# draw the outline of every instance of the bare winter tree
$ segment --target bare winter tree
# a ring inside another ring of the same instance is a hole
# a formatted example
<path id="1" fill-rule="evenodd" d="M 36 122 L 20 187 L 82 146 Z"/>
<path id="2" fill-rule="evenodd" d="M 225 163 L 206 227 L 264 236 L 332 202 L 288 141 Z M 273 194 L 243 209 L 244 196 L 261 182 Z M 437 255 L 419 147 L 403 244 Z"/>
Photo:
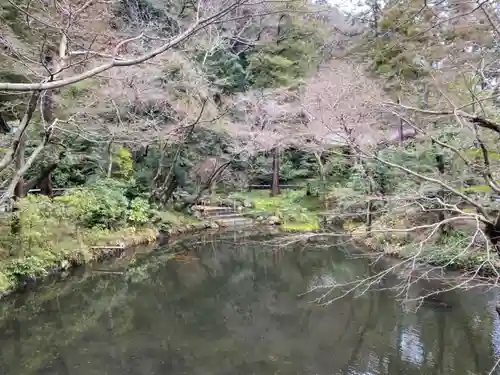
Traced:
<path id="1" fill-rule="evenodd" d="M 0 203 L 8 201 L 16 189 L 18 197 L 24 194 L 22 180 L 23 176 L 46 146 L 54 140 L 54 132 L 83 132 L 84 136 L 95 135 L 111 150 L 113 144 L 124 140 L 139 143 L 147 138 L 161 137 L 166 130 L 142 114 L 166 102 L 158 97 L 160 91 L 157 85 L 145 85 L 145 76 L 154 79 L 162 74 L 161 69 L 151 68 L 154 64 L 161 64 L 161 60 L 155 59 L 174 48 L 178 48 L 195 34 L 212 25 L 250 19 L 273 13 L 276 7 L 250 1 L 202 2 L 194 4 L 189 17 L 167 16 L 173 21 L 167 30 L 157 22 L 143 22 L 145 18 L 154 16 L 132 2 L 123 2 L 126 25 L 115 25 L 120 30 L 112 36 L 107 34 L 108 26 L 116 14 L 109 3 L 91 0 L 76 4 L 62 3 L 48 4 L 42 1 L 30 2 L 27 6 L 9 2 L 10 6 L 33 35 L 41 41 L 37 44 L 14 38 L 2 40 L 5 47 L 1 53 L 8 61 L 15 59 L 23 63 L 16 65 L 16 73 L 22 74 L 30 82 L 10 81 L 0 82 L 0 91 L 10 95 L 30 93 L 18 126 L 11 143 L 11 150 L 4 155 L 0 163 L 0 172 L 4 171 L 16 160 L 15 173 L 11 174 L 7 191 L 0 199 Z M 63 104 L 60 100 L 83 90 L 88 100 L 83 107 L 94 113 L 97 104 L 101 106 L 104 94 L 106 104 L 115 115 L 114 124 L 108 124 L 105 119 L 84 115 L 82 110 L 77 117 L 67 109 L 74 102 Z M 44 134 L 33 154 L 24 160 L 24 148 L 32 118 L 39 120 L 35 110 L 39 107 Z M 178 121 L 193 113 L 188 102 L 181 108 L 170 108 L 171 121 Z M 133 105 L 126 121 L 122 112 L 126 102 Z M 90 119 L 95 121 L 91 128 L 82 125 Z M 191 82 L 193 88 L 203 86 L 202 82 Z M 116 86 L 117 78 L 124 84 L 120 89 Z M 150 68 L 144 69 L 140 68 L 141 64 L 147 64 Z M 106 128 L 106 132 L 91 129 Z M 152 88 L 157 88 L 153 96 Z"/>
<path id="2" fill-rule="evenodd" d="M 415 4 L 401 2 L 381 10 L 380 16 L 392 12 L 419 14 L 413 18 L 393 18 L 394 24 L 371 41 L 370 48 L 376 43 L 385 52 L 405 46 L 404 56 L 407 66 L 396 65 L 397 72 L 380 76 L 381 82 L 371 81 L 376 90 L 357 90 L 369 76 L 365 68 L 359 70 L 358 79 L 345 80 L 345 75 L 318 80 L 317 95 L 304 96 L 320 98 L 304 104 L 311 118 L 336 130 L 349 147 L 353 155 L 360 163 L 359 173 L 368 181 L 371 174 L 375 195 L 365 192 L 358 197 L 369 201 L 381 202 L 373 217 L 345 223 L 353 239 L 380 251 L 375 257 L 386 254 L 398 254 L 402 259 L 384 270 L 364 279 L 343 285 L 345 294 L 366 292 L 371 286 L 378 285 L 391 273 L 403 272 L 399 289 L 402 299 L 420 301 L 447 290 L 489 284 L 496 287 L 498 280 L 499 229 L 500 220 L 497 198 L 499 187 L 497 142 L 500 125 L 497 120 L 497 49 L 491 39 L 498 34 L 498 14 L 492 2 L 427 3 L 410 11 Z M 468 263 L 469 267 L 459 278 L 426 296 L 412 297 L 410 288 L 419 280 L 434 277 L 456 263 Z M 417 36 L 399 35 L 394 31 L 411 21 L 418 31 Z M 332 301 L 329 288 L 320 300 L 327 303 Z M 313 105 L 334 92 L 336 96 L 323 100 L 328 105 L 318 106 Z M 481 277 L 484 273 L 495 277 L 484 283 Z M 409 67 L 413 75 L 402 76 L 401 71 Z M 336 86 L 327 88 L 321 82 L 337 82 Z M 357 105 L 367 95 L 367 106 Z M 455 43 L 443 43 L 451 34 Z M 330 232 L 321 235 L 338 236 L 343 234 Z M 386 190 L 383 195 L 379 189 L 383 182 Z M 381 95 L 379 90 L 385 86 L 387 94 Z M 473 24 L 481 24 L 480 29 L 473 29 Z M 346 72 L 354 69 L 351 61 Z M 386 85 L 388 79 L 395 80 Z M 388 64 L 384 69 L 393 68 Z"/>
<path id="3" fill-rule="evenodd" d="M 250 91 L 236 98 L 233 108 L 232 114 L 235 119 L 230 128 L 230 133 L 237 138 L 251 140 L 253 155 L 261 152 L 272 154 L 272 172 L 271 195 L 279 195 L 279 172 L 280 150 L 304 143 L 304 125 L 308 120 L 301 107 L 298 92 L 294 89 L 283 88 L 281 89 L 271 89 L 259 91 Z"/>

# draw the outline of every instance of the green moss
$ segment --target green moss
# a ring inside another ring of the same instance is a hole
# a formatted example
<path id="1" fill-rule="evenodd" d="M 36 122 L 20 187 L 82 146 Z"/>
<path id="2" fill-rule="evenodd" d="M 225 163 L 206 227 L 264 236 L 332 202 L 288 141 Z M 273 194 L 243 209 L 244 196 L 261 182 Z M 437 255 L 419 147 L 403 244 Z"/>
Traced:
<path id="1" fill-rule="evenodd" d="M 474 185 L 466 188 L 460 189 L 459 190 L 466 193 L 475 193 L 473 192 L 480 193 L 488 193 L 492 191 L 491 187 L 490 187 L 486 185 Z"/>
<path id="2" fill-rule="evenodd" d="M 113 152 L 113 163 L 115 167 L 114 175 L 119 178 L 126 179 L 132 178 L 133 170 L 133 160 L 131 152 L 125 148 L 121 147 Z"/>
<path id="3" fill-rule="evenodd" d="M 202 222 L 192 217 L 180 212 L 168 211 L 163 211 L 158 213 L 158 218 L 161 223 L 170 227 L 176 227 L 180 228 L 201 223 Z"/>
<path id="4" fill-rule="evenodd" d="M 288 190 L 284 191 L 278 196 L 271 197 L 268 191 L 261 190 L 244 193 L 231 194 L 231 198 L 239 200 L 250 201 L 253 207 L 249 214 L 258 216 L 263 213 L 279 217 L 282 223 L 281 227 L 285 230 L 298 231 L 308 231 L 320 229 L 317 215 L 320 203 L 318 198 L 311 196 L 307 196 L 305 188 L 298 190 Z"/>
<path id="5" fill-rule="evenodd" d="M 319 224 L 317 220 L 315 220 L 315 221 L 307 223 L 296 223 L 298 222 L 292 223 L 288 222 L 281 225 L 280 229 L 284 231 L 294 231 L 292 232 L 301 231 L 307 232 L 312 231 L 319 230 L 320 228 Z"/>
<path id="6" fill-rule="evenodd" d="M 18 73 L 10 69 L 8 70 L 1 70 L 0 73 L 0 81 L 5 82 L 22 83 L 26 83 L 30 82 L 29 78 L 26 75 Z"/>

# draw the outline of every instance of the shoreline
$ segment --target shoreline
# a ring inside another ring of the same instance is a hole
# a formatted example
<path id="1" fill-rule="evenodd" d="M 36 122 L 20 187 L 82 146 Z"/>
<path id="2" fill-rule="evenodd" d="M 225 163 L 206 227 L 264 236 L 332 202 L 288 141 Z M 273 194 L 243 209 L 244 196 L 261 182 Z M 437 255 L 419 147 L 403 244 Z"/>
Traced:
<path id="1" fill-rule="evenodd" d="M 402 239 L 397 237 L 397 235 L 390 232 L 373 234 L 367 237 L 364 224 L 360 223 L 354 223 L 345 221 L 340 227 L 343 232 L 352 239 L 353 243 L 359 245 L 367 252 L 380 254 L 385 257 L 402 260 L 410 259 L 414 257 L 417 251 L 419 254 L 417 260 L 418 263 L 441 268 L 445 271 L 458 272 L 463 275 L 473 273 L 478 277 L 488 279 L 492 279 L 498 277 L 496 268 L 500 268 L 500 259 L 488 261 L 488 255 L 481 246 L 476 247 L 472 247 L 466 251 L 457 250 L 444 245 L 434 244 L 423 247 L 420 251 L 410 245 L 419 242 L 418 234 L 405 233 L 406 238 Z M 464 232 L 457 231 L 457 233 L 464 234 Z M 497 254 L 493 255 L 498 258 Z"/>
<path id="2" fill-rule="evenodd" d="M 50 278 L 59 276 L 66 272 L 73 271 L 80 267 L 88 265 L 102 262 L 109 259 L 116 258 L 125 252 L 132 251 L 136 248 L 143 246 L 161 245 L 181 235 L 192 234 L 206 230 L 213 229 L 215 225 L 208 221 L 202 221 L 195 224 L 190 224 L 175 226 L 168 230 L 163 230 L 150 226 L 146 226 L 142 228 L 127 227 L 116 231 L 114 234 L 121 237 L 119 243 L 113 242 L 112 237 L 107 245 L 93 246 L 82 243 L 81 248 L 76 250 L 68 256 L 68 254 L 60 253 L 60 258 L 56 258 L 49 267 L 44 267 L 38 270 L 37 274 L 26 276 L 19 276 L 15 280 L 11 279 L 3 283 L 0 289 L 0 302 L 7 297 L 17 293 L 22 293 L 29 287 L 35 286 Z M 18 261 L 23 258 L 13 258 L 12 261 Z M 5 274 L 1 273 L 0 277 L 7 278 Z"/>
<path id="3" fill-rule="evenodd" d="M 226 226 L 221 226 L 209 220 L 172 225 L 169 229 L 162 230 L 152 226 L 146 226 L 139 228 L 129 227 L 123 228 L 111 234 L 109 238 L 104 238 L 104 242 L 101 246 L 85 244 L 85 238 L 82 242 L 80 248 L 70 253 L 58 252 L 50 266 L 40 268 L 36 274 L 27 276 L 19 276 L 14 280 L 10 279 L 8 284 L 4 283 L 0 286 L 0 301 L 6 297 L 16 293 L 21 293 L 30 287 L 52 277 L 57 277 L 69 271 L 80 267 L 118 257 L 126 251 L 134 251 L 135 247 L 153 245 L 160 246 L 183 235 L 212 230 L 227 230 Z M 363 223 L 344 221 L 337 227 L 358 246 L 362 247 L 362 251 L 377 253 L 389 258 L 402 260 L 411 258 L 412 254 L 405 249 L 405 245 L 411 244 L 414 239 L 404 241 L 403 246 L 396 238 L 395 242 L 388 240 L 386 236 L 382 241 L 374 236 L 366 236 Z M 463 274 L 473 271 L 477 271 L 477 266 L 483 266 L 477 275 L 489 279 L 496 275 L 494 266 L 484 267 L 482 256 L 481 252 L 471 250 L 463 258 L 452 262 L 445 256 L 439 261 L 428 258 L 423 254 L 419 260 L 420 263 L 443 268 L 448 271 L 456 271 Z M 328 225 L 318 229 L 311 229 L 308 225 L 289 228 L 281 223 L 272 224 L 258 221 L 251 226 L 255 228 L 273 227 L 278 233 L 313 233 L 317 234 L 326 233 L 331 229 Z M 12 257 L 11 261 L 18 261 L 23 258 Z M 0 278 L 5 276 L 0 268 Z M 432 255 L 432 247 L 427 252 Z M 119 241 L 115 241 L 118 236 Z"/>

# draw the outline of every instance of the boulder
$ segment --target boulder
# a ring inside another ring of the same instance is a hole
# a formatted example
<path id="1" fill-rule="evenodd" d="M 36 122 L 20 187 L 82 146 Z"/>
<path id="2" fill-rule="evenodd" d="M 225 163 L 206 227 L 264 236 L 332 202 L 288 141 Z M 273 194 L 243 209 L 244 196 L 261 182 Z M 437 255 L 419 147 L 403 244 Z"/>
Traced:
<path id="1" fill-rule="evenodd" d="M 202 223 L 198 223 L 193 226 L 195 226 L 195 230 L 201 230 L 209 228 L 210 224 L 209 226 L 209 223 L 207 227 L 207 223 L 201 222 Z"/>
<path id="2" fill-rule="evenodd" d="M 220 203 L 221 206 L 228 207 L 233 207 L 235 204 L 235 200 L 228 198 L 226 199 L 222 199 Z"/>
<path id="3" fill-rule="evenodd" d="M 267 223 L 270 225 L 280 225 L 281 223 L 281 221 L 279 217 L 275 216 L 271 216 L 267 218 Z"/>

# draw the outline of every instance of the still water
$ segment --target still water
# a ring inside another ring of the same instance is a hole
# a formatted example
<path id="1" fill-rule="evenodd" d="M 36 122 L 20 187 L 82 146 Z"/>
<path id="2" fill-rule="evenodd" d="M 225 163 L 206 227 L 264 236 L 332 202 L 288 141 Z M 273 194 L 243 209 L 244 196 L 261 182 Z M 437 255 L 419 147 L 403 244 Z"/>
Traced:
<path id="1" fill-rule="evenodd" d="M 403 306 L 389 290 L 372 291 L 358 298 L 348 296 L 325 307 L 310 303 L 315 294 L 301 295 L 311 287 L 335 280 L 341 282 L 374 272 L 369 259 L 352 255 L 350 249 L 341 246 L 319 247 L 311 245 L 295 244 L 282 251 L 266 243 L 268 238 L 227 233 L 219 235 L 205 234 L 146 253 L 127 254 L 122 258 L 84 270 L 61 281 L 39 287 L 35 290 L 5 301 L 0 306 L 0 375 L 178 375 L 239 375 L 426 374 L 488 374 L 498 358 L 500 333 L 498 317 L 492 308 L 493 292 L 456 292 L 445 295 L 447 306 L 425 304 L 415 312 Z"/>

